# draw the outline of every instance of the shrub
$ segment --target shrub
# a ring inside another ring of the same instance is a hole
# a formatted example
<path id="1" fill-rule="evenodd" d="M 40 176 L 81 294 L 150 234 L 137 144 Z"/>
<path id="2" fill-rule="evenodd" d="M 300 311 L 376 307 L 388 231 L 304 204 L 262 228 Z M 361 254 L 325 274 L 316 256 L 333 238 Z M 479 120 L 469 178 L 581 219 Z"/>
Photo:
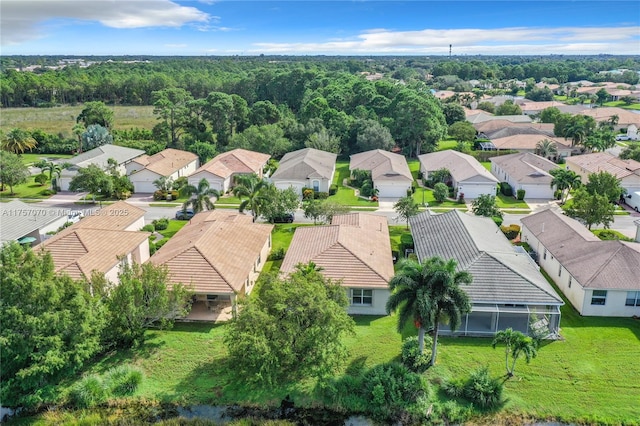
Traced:
<path id="1" fill-rule="evenodd" d="M 457 203 L 460 204 L 464 204 L 465 202 L 464 193 L 460 192 L 458 195 Z"/>
<path id="2" fill-rule="evenodd" d="M 166 218 L 159 218 L 161 219 L 153 220 L 152 223 L 155 228 L 155 230 L 159 230 L 158 231 L 167 229 L 167 228 L 169 224 L 169 220 Z"/>
<path id="3" fill-rule="evenodd" d="M 90 408 L 103 403 L 110 397 L 108 388 L 100 377 L 95 375 L 91 375 L 85 377 L 76 384 L 71 390 L 70 395 L 71 404 L 79 408 Z"/>
<path id="4" fill-rule="evenodd" d="M 500 183 L 501 193 L 506 196 L 513 196 L 513 190 L 509 183 L 505 182 L 501 182 L 503 183 Z"/>
<path id="5" fill-rule="evenodd" d="M 188 178 L 185 176 L 181 176 L 174 181 L 173 186 L 174 191 L 178 192 L 184 187 L 188 185 Z"/>
<path id="6" fill-rule="evenodd" d="M 338 187 L 336 184 L 332 184 L 329 189 L 329 196 L 335 195 L 337 193 Z"/>
<path id="7" fill-rule="evenodd" d="M 562 192 L 561 190 L 558 190 L 554 191 L 554 197 L 556 200 L 560 200 L 562 197 Z"/>
<path id="8" fill-rule="evenodd" d="M 280 260 L 284 259 L 286 252 L 283 247 L 278 249 L 274 250 L 269 254 L 268 259 L 270 261 Z"/>
<path id="9" fill-rule="evenodd" d="M 51 189 L 45 189 L 40 192 L 40 195 L 47 196 L 51 195 L 56 194 L 56 191 Z"/>
<path id="10" fill-rule="evenodd" d="M 505 226 L 500 226 L 500 227 L 502 231 L 509 240 L 513 240 L 514 239 L 519 235 L 520 231 L 520 226 L 516 224 L 511 224 L 513 225 Z"/>
<path id="11" fill-rule="evenodd" d="M 303 188 L 302 190 L 303 200 L 310 200 L 314 198 L 314 190 L 310 188 Z"/>
<path id="12" fill-rule="evenodd" d="M 47 175 L 44 173 L 40 173 L 34 177 L 34 182 L 42 186 L 43 186 L 47 183 L 48 179 Z"/>
<path id="13" fill-rule="evenodd" d="M 412 196 L 413 192 L 412 188 L 407 188 L 406 193 L 407 196 L 410 197 Z"/>
<path id="14" fill-rule="evenodd" d="M 523 189 L 518 189 L 516 192 L 516 196 L 517 200 L 521 200 L 520 201 L 524 200 L 526 191 Z"/>
<path id="15" fill-rule="evenodd" d="M 121 365 L 107 371 L 104 378 L 104 383 L 111 393 L 116 396 L 125 396 L 133 394 L 136 390 L 143 378 L 143 373 L 138 369 L 125 365 Z"/>
<path id="16" fill-rule="evenodd" d="M 491 378 L 489 375 L 488 367 L 484 366 L 472 372 L 464 387 L 464 397 L 483 408 L 492 408 L 498 406 L 502 401 L 503 383 L 497 378 Z"/>
<path id="17" fill-rule="evenodd" d="M 328 198 L 329 194 L 328 192 L 323 192 L 319 191 L 314 193 L 314 199 L 319 199 L 323 200 Z"/>
<path id="18" fill-rule="evenodd" d="M 442 383 L 441 387 L 445 394 L 452 398 L 463 398 L 465 391 L 465 380 L 461 378 L 446 380 Z"/>
<path id="19" fill-rule="evenodd" d="M 161 190 L 158 190 L 153 193 L 153 199 L 156 201 L 165 200 L 166 198 L 166 194 L 165 192 Z"/>
<path id="20" fill-rule="evenodd" d="M 372 183 L 371 181 L 365 181 L 362 185 L 360 189 L 360 195 L 364 196 L 365 197 L 369 197 L 371 196 L 373 192 L 373 188 Z"/>
<path id="21" fill-rule="evenodd" d="M 500 227 L 501 226 L 503 222 L 503 218 L 498 216 L 493 216 L 492 219 L 496 224 L 496 225 Z"/>
<path id="22" fill-rule="evenodd" d="M 167 200 L 169 195 L 170 195 L 172 200 L 175 200 L 179 198 L 179 191 L 175 190 L 171 190 L 173 191 L 169 191 L 165 196 L 165 197 Z"/>
<path id="23" fill-rule="evenodd" d="M 449 192 L 449 189 L 446 184 L 445 184 L 441 182 L 435 184 L 433 191 L 433 195 L 436 201 L 440 203 L 444 201 L 447 197 Z"/>
<path id="24" fill-rule="evenodd" d="M 417 336 L 413 336 L 404 340 L 401 355 L 402 363 L 410 370 L 417 373 L 421 373 L 427 370 L 431 356 L 432 337 L 426 335 L 424 343 L 425 347 L 424 353 L 420 354 L 419 345 Z"/>
<path id="25" fill-rule="evenodd" d="M 155 232 L 155 228 L 154 224 L 148 224 L 144 226 L 143 226 L 141 230 L 141 231 L 148 232 Z"/>

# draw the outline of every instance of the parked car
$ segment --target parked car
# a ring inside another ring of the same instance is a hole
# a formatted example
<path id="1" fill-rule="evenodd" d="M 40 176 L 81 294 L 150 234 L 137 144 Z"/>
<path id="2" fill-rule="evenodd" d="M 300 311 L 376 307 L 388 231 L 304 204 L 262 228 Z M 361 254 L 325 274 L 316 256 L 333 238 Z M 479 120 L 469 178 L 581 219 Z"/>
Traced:
<path id="1" fill-rule="evenodd" d="M 627 141 L 631 140 L 631 137 L 625 134 L 620 134 L 615 137 L 616 142 L 617 141 Z"/>
<path id="2" fill-rule="evenodd" d="M 175 215 L 175 219 L 180 220 L 188 220 L 192 218 L 195 214 L 193 209 L 182 209 L 177 211 Z"/>
<path id="3" fill-rule="evenodd" d="M 75 223 L 79 221 L 84 217 L 84 214 L 80 211 L 72 211 L 68 216 L 68 222 Z"/>
<path id="4" fill-rule="evenodd" d="M 270 222 L 275 223 L 291 223 L 294 221 L 295 217 L 293 213 L 285 213 L 285 214 L 271 218 Z"/>

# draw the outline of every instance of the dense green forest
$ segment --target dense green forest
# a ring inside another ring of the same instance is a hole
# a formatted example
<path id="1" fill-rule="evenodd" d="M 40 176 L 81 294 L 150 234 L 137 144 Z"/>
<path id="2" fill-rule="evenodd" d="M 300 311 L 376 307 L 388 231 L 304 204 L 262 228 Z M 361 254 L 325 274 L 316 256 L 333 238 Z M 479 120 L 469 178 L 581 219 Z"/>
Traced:
<path id="1" fill-rule="evenodd" d="M 477 98 L 483 94 L 514 93 L 514 81 L 561 83 L 584 80 L 637 84 L 640 58 L 615 56 L 579 57 L 269 57 L 127 57 L 119 58 L 85 57 L 92 65 L 83 68 L 74 63 L 51 70 L 63 57 L 12 57 L 1 58 L 0 103 L 3 107 L 49 107 L 102 102 L 109 106 L 122 105 L 153 105 L 159 122 L 153 129 L 111 129 L 115 142 L 143 147 L 151 153 L 166 146 L 188 149 L 201 155 L 202 159 L 231 148 L 246 148 L 269 153 L 277 158 L 289 150 L 308 146 L 345 155 L 373 148 L 390 149 L 396 145 L 408 156 L 430 151 L 447 132 L 447 126 L 464 118 L 459 109 L 444 105 L 431 94 L 433 89 L 473 92 Z M 33 136 L 43 152 L 45 135 Z M 47 149 L 64 146 L 50 139 Z M 29 72 L 16 70 L 33 65 L 39 66 Z M 66 141 L 64 152 L 74 146 L 72 141 Z M 606 73 L 616 69 L 626 69 L 621 73 Z M 376 79 L 364 78 L 377 73 Z"/>

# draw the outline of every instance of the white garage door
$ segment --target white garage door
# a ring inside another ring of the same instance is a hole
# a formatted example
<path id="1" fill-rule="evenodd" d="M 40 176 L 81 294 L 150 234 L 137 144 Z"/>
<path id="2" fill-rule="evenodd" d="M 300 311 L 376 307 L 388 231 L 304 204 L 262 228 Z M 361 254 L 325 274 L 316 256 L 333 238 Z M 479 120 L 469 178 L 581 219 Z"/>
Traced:
<path id="1" fill-rule="evenodd" d="M 134 186 L 134 193 L 151 193 L 155 192 L 158 188 L 151 182 L 143 181 L 139 182 L 132 182 Z"/>
<path id="2" fill-rule="evenodd" d="M 214 180 L 206 179 L 209 184 L 209 188 L 212 189 L 219 191 L 222 191 L 222 185 L 220 181 L 216 180 Z M 202 179 L 201 177 L 196 179 L 189 178 L 188 180 L 188 184 L 193 186 L 197 188 Z"/>
<path id="3" fill-rule="evenodd" d="M 397 183 L 392 183 L 386 182 L 382 184 L 376 184 L 376 188 L 378 189 L 378 198 L 399 198 L 407 196 L 407 186 L 405 182 Z"/>
<path id="4" fill-rule="evenodd" d="M 459 186 L 458 191 L 463 193 L 465 199 L 474 199 L 478 197 L 483 194 L 496 195 L 496 186 L 487 184 L 464 184 Z"/>
<path id="5" fill-rule="evenodd" d="M 553 199 L 553 189 L 546 185 L 523 185 L 522 187 L 525 191 L 525 199 Z"/>
<path id="6" fill-rule="evenodd" d="M 274 183 L 277 189 L 285 190 L 290 187 L 294 188 L 294 189 L 298 195 L 302 196 L 302 189 L 305 185 L 299 182 L 283 181 L 277 181 L 275 182 Z"/>

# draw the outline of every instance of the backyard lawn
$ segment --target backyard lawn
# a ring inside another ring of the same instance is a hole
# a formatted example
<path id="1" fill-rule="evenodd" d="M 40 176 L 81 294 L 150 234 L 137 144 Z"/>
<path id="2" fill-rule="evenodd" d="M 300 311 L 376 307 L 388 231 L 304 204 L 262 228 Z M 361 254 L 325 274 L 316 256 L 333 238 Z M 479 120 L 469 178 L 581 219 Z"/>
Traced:
<path id="1" fill-rule="evenodd" d="M 355 196 L 355 190 L 351 188 L 343 186 L 344 180 L 350 178 L 349 162 L 345 161 L 338 161 L 336 164 L 336 168 L 333 183 L 337 185 L 338 189 L 336 194 L 329 197 L 328 200 L 335 202 L 342 205 L 368 207 L 377 207 L 379 203 L 362 198 Z"/>

